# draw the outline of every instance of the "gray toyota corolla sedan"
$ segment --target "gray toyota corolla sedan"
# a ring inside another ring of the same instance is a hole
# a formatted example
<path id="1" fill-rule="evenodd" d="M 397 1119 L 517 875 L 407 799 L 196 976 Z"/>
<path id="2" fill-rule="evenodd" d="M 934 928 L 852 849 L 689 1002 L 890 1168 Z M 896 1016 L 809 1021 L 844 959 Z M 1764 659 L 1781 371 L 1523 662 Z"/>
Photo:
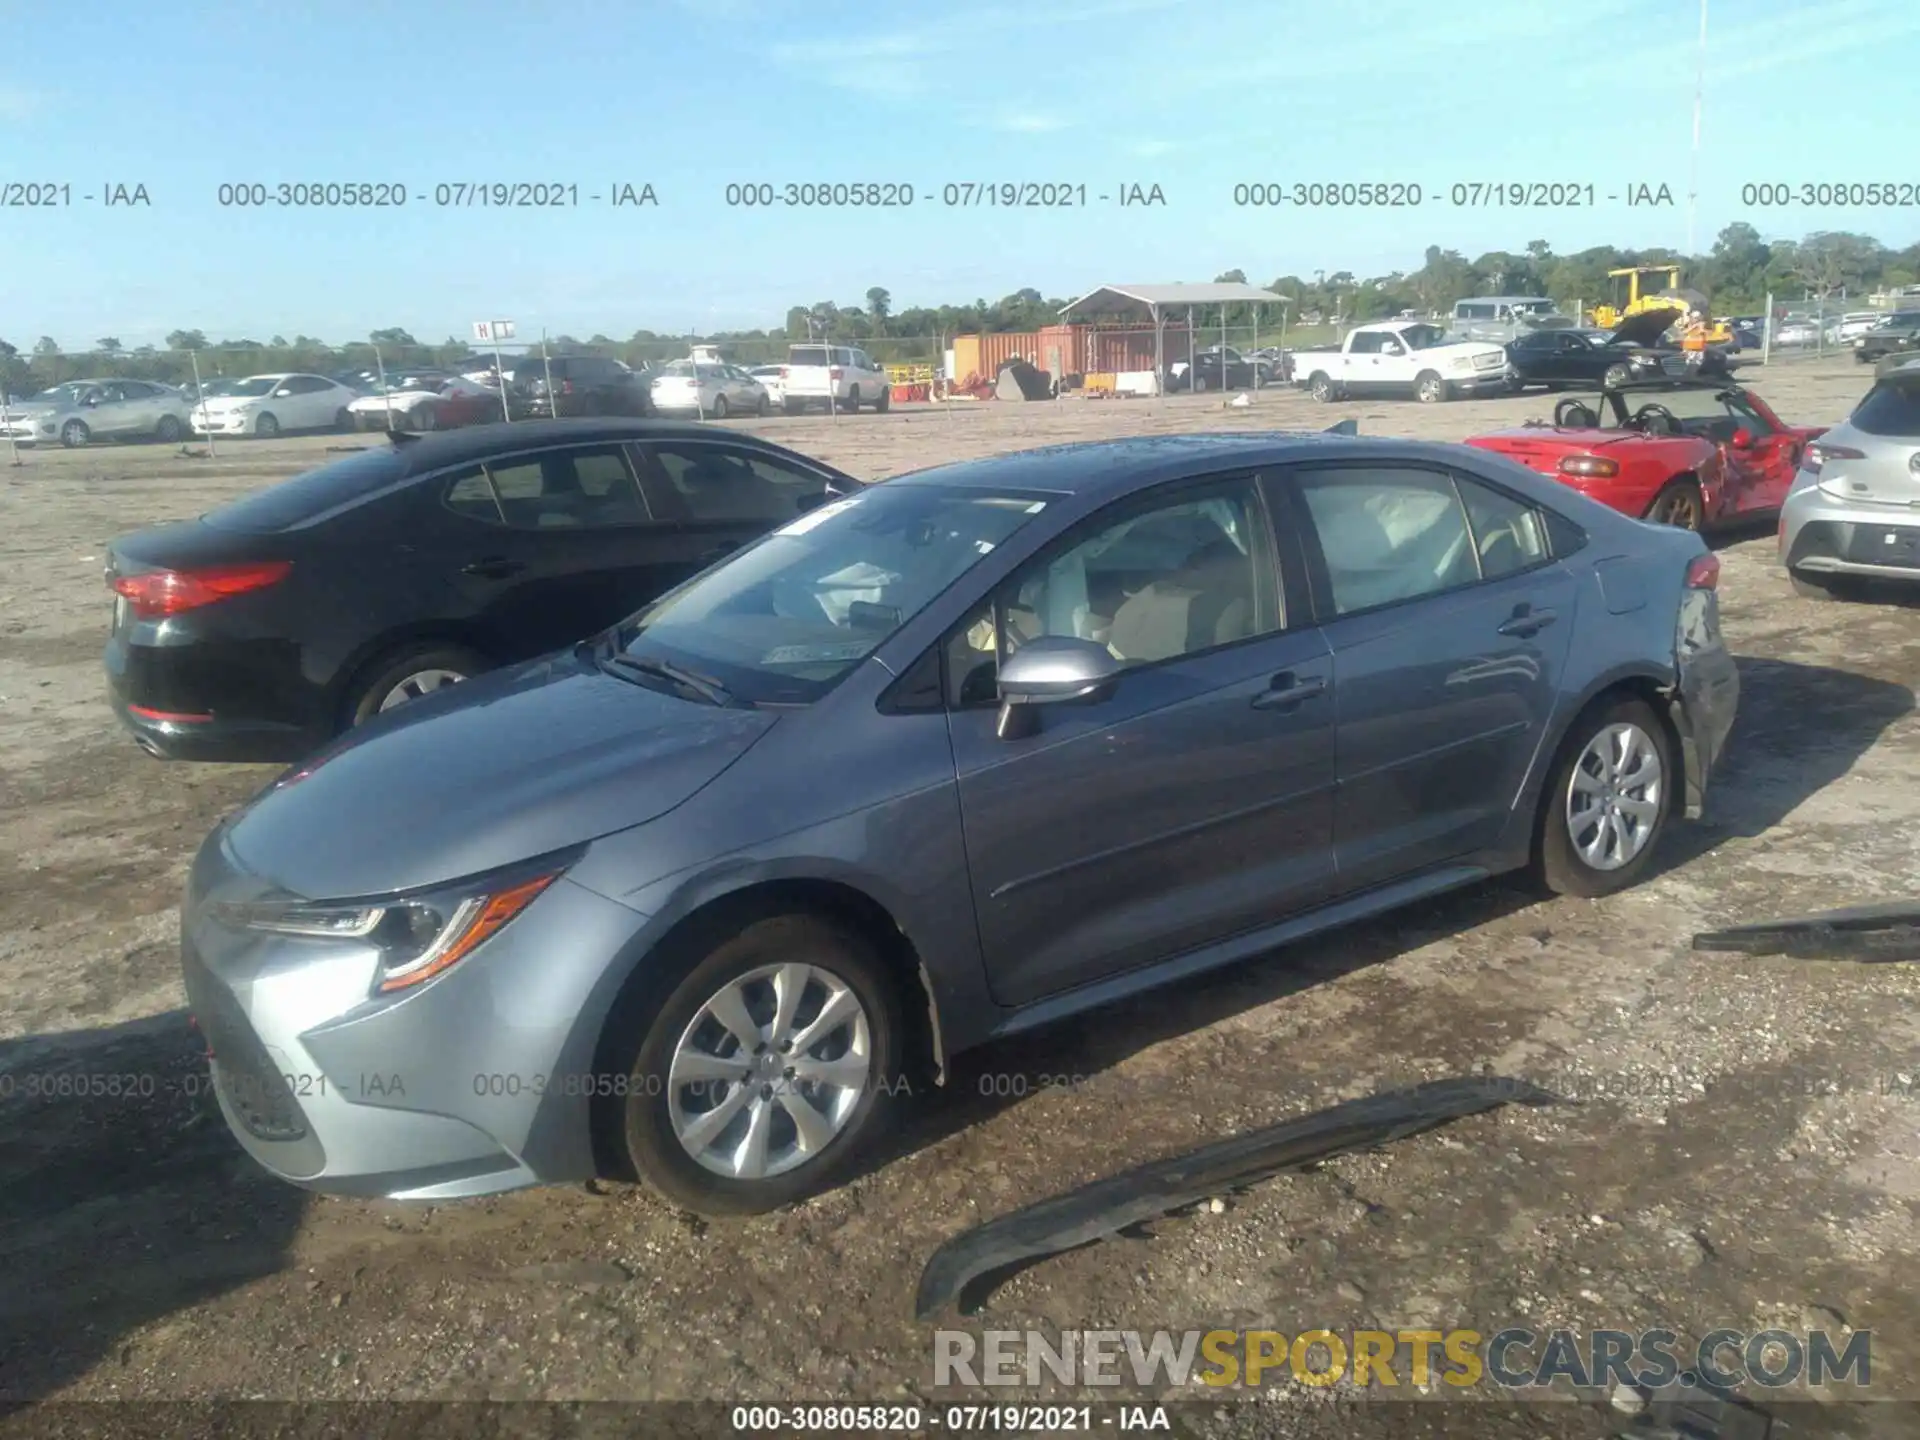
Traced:
<path id="1" fill-rule="evenodd" d="M 228 1120 L 246 1149 L 278 1175 L 321 1191 L 437 1199 L 599 1175 L 644 1178 L 673 1200 L 711 1214 L 761 1211 L 819 1189 L 869 1144 L 919 1066 L 940 1073 L 953 1052 L 1494 874 L 1529 867 L 1554 891 L 1600 897 L 1643 876 L 1670 818 L 1695 814 L 1734 717 L 1739 682 L 1717 622 L 1717 561 L 1694 534 L 1628 519 L 1499 458 L 1472 449 L 1326 435 L 1243 434 L 1147 438 L 1045 449 L 918 472 L 810 511 L 575 650 L 474 679 L 373 722 L 274 783 L 209 837 L 192 868 L 182 923 L 185 980 Z"/>

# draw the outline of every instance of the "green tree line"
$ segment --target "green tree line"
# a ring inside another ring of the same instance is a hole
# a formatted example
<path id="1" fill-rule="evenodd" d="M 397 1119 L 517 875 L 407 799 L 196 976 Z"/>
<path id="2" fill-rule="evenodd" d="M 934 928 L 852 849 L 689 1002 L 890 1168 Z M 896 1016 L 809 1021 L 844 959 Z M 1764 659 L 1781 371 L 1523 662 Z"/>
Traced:
<path id="1" fill-rule="evenodd" d="M 1551 296 L 1564 307 L 1612 298 L 1607 271 L 1625 266 L 1679 264 L 1684 285 L 1707 294 L 1719 315 L 1757 311 L 1770 293 L 1778 305 L 1819 301 L 1920 284 L 1920 243 L 1896 250 L 1867 235 L 1819 231 L 1796 241 L 1769 241 L 1743 221 L 1723 228 L 1707 254 L 1686 257 L 1673 250 L 1600 246 L 1561 256 L 1544 240 L 1470 259 L 1461 252 L 1429 245 L 1419 269 L 1363 278 L 1347 271 L 1278 276 L 1264 287 L 1283 297 L 1292 326 L 1357 323 L 1406 311 L 1441 312 L 1459 298 L 1495 293 Z M 781 359 L 791 342 L 822 338 L 861 344 L 884 363 L 934 360 L 942 343 L 961 333 L 1026 333 L 1056 322 L 1068 300 L 1025 287 L 997 300 L 895 309 L 889 290 L 875 285 L 861 303 L 794 305 L 778 327 L 697 335 L 638 330 L 627 338 L 555 336 L 546 343 L 550 354 L 598 353 L 639 365 L 679 358 L 695 340 L 722 344 L 743 364 Z M 336 343 L 305 335 L 211 339 L 200 329 L 179 329 L 165 336 L 165 346 L 125 348 L 111 335 L 76 348 L 43 336 L 25 352 L 0 339 L 0 376 L 13 395 L 102 371 L 178 384 L 190 379 L 195 358 L 203 378 L 285 370 L 329 372 L 372 366 L 450 365 L 477 353 L 455 336 L 435 345 L 392 326 L 372 332 L 365 341 Z M 1211 308 L 1196 318 L 1208 326 L 1277 328 L 1278 316 L 1237 305 Z M 1235 268 L 1214 279 L 1246 282 L 1249 273 Z"/>

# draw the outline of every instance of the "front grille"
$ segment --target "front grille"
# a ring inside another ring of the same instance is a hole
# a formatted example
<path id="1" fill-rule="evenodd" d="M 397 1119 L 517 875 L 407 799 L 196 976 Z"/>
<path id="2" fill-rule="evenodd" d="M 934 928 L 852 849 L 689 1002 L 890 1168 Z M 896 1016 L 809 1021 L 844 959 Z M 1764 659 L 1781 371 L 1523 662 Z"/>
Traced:
<path id="1" fill-rule="evenodd" d="M 206 974 L 188 945 L 182 959 L 190 1008 L 212 1053 L 214 1079 L 222 1096 L 250 1134 L 265 1142 L 285 1142 L 303 1139 L 309 1132 L 304 1115 L 294 1098 L 288 1080 L 282 1076 L 230 993 Z"/>

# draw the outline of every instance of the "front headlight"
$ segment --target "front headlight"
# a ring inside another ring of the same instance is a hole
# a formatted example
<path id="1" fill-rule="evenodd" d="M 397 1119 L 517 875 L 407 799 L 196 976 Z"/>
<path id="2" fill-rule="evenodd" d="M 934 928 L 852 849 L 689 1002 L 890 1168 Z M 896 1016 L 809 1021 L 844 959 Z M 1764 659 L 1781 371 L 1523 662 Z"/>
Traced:
<path id="1" fill-rule="evenodd" d="M 527 870 L 441 891 L 382 901 L 306 902 L 260 902 L 244 905 L 216 904 L 210 908 L 219 919 L 237 928 L 321 940 L 365 943 L 379 952 L 379 967 L 373 993 L 389 994 L 419 985 L 446 971 L 504 927 L 558 878 L 566 866 L 549 864 L 530 874 Z"/>

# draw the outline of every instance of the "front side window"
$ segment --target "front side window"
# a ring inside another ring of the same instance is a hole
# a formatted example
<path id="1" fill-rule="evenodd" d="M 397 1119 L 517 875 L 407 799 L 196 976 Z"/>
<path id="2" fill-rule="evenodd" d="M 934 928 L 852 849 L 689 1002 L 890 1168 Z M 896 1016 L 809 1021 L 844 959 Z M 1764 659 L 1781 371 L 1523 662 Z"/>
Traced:
<path id="1" fill-rule="evenodd" d="M 1480 576 L 1466 514 L 1450 478 L 1438 472 L 1382 465 L 1302 473 L 1298 484 L 1324 556 L 1332 605 L 1336 615 L 1345 615 L 1473 584 Z"/>
<path id="2" fill-rule="evenodd" d="M 1038 637 L 1073 637 L 1104 645 L 1125 668 L 1173 660 L 1285 628 L 1251 477 L 1193 490 L 1157 504 L 1126 503 L 1119 518 L 1089 522 L 1065 549 L 1041 557 L 1001 587 L 992 607 L 955 632 L 948 644 L 947 666 L 954 704 L 968 705 L 992 700 L 998 660 Z"/>
<path id="3" fill-rule="evenodd" d="M 901 484 L 876 486 L 809 512 L 658 601 L 612 634 L 601 664 L 626 678 L 698 695 L 712 703 L 806 704 L 825 694 L 911 619 L 1047 507 L 1044 497 L 965 486 Z M 669 678 L 674 668 L 701 681 L 690 693 Z"/>

